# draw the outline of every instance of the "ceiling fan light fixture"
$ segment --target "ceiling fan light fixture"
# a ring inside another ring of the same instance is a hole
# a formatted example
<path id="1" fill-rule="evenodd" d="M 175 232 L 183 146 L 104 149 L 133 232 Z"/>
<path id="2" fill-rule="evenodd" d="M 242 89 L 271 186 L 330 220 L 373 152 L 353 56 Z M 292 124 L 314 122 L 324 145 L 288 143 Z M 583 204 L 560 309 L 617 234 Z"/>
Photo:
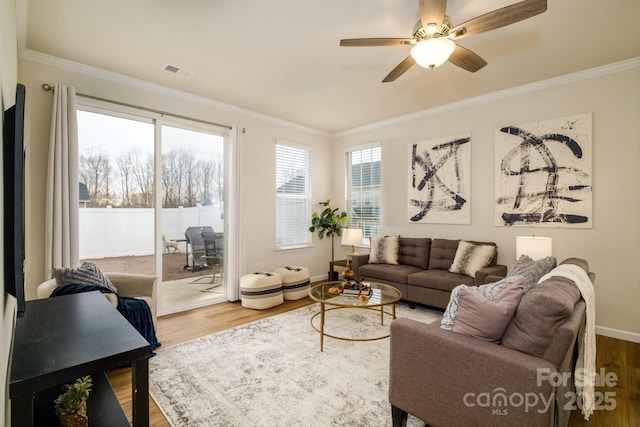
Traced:
<path id="1" fill-rule="evenodd" d="M 446 62 L 455 49 L 456 45 L 453 41 L 447 38 L 438 37 L 434 38 L 423 39 L 414 45 L 410 52 L 410 54 L 417 64 L 425 68 L 434 68 L 439 66 Z"/>

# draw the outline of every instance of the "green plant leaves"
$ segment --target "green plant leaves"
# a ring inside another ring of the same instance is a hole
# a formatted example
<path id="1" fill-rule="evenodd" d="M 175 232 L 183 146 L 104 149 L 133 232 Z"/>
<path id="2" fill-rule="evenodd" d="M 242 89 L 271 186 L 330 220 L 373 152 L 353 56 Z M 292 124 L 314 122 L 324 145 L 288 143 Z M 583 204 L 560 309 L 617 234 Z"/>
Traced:
<path id="1" fill-rule="evenodd" d="M 330 237 L 334 235 L 340 236 L 343 228 L 346 224 L 348 219 L 346 211 L 343 211 L 337 215 L 339 208 L 332 209 L 330 206 L 331 199 L 326 200 L 328 201 L 318 203 L 326 208 L 319 214 L 316 212 L 312 212 L 311 225 L 308 231 L 317 233 L 318 238 L 323 239 L 325 236 Z"/>

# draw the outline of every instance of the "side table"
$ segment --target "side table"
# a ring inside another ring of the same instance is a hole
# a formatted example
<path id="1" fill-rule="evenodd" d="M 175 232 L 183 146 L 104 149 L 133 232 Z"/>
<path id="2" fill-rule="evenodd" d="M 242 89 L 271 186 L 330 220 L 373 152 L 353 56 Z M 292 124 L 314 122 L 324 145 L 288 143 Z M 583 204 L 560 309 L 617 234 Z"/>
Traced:
<path id="1" fill-rule="evenodd" d="M 331 261 L 329 262 L 329 266 L 328 281 L 331 281 L 338 280 L 333 277 L 334 275 L 334 267 L 337 267 L 335 266 L 346 268 L 347 264 L 347 259 L 343 259 L 341 260 Z"/>

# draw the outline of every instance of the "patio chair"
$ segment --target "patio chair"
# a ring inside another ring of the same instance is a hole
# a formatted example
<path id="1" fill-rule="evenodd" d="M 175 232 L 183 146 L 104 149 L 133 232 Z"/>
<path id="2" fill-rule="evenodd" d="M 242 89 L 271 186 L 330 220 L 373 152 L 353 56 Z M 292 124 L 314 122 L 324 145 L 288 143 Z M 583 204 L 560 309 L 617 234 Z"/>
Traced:
<path id="1" fill-rule="evenodd" d="M 187 247 L 186 254 L 187 263 L 184 268 L 193 271 L 198 271 L 206 268 L 207 267 L 205 255 L 205 247 L 204 238 L 202 237 L 202 233 L 213 233 L 214 231 L 212 227 L 208 226 L 197 226 L 195 227 L 188 227 L 185 232 L 186 246 Z"/>
<path id="2" fill-rule="evenodd" d="M 209 268 L 214 268 L 213 274 L 204 276 L 194 280 L 190 283 L 200 283 L 204 280 L 210 280 L 211 284 L 215 283 L 216 274 L 220 276 L 220 282 L 214 286 L 204 290 L 209 290 L 222 284 L 223 260 L 223 233 L 215 233 L 211 226 L 200 226 L 198 227 L 188 227 L 185 232 L 185 236 L 187 241 L 187 265 L 184 267 L 194 272 Z M 190 251 L 191 257 L 188 256 Z"/>
<path id="3" fill-rule="evenodd" d="M 223 280 L 224 264 L 224 233 L 208 232 L 202 232 L 201 234 L 203 238 L 205 247 L 205 253 L 204 257 L 207 266 L 214 269 L 214 272 L 211 276 L 212 283 L 214 284 L 216 275 L 220 275 L 220 283 L 215 286 L 220 286 Z M 205 278 L 197 279 L 198 281 Z"/>

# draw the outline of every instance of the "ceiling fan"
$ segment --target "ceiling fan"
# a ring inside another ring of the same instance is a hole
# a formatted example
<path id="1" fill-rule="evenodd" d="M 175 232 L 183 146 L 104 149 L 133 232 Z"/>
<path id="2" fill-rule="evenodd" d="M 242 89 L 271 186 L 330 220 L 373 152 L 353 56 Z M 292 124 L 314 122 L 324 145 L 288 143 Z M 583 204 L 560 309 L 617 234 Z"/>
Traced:
<path id="1" fill-rule="evenodd" d="M 399 64 L 384 78 L 382 82 L 393 82 L 416 63 L 425 68 L 435 68 L 448 60 L 455 65 L 471 72 L 475 72 L 487 65 L 486 61 L 475 53 L 455 43 L 456 40 L 509 25 L 532 17 L 546 11 L 547 7 L 547 0 L 525 0 L 481 15 L 453 27 L 445 14 L 447 0 L 419 0 L 420 19 L 416 24 L 412 38 L 374 38 L 342 39 L 339 45 L 352 47 L 363 46 L 386 46 L 413 45 L 410 55 Z"/>

